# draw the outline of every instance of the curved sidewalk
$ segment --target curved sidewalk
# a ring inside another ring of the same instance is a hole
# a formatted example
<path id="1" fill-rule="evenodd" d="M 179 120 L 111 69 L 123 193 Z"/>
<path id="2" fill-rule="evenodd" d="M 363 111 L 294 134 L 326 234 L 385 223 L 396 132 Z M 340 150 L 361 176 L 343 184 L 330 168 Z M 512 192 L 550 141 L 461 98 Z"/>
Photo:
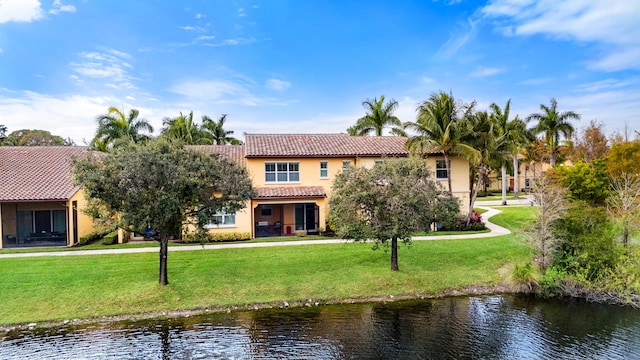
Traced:
<path id="1" fill-rule="evenodd" d="M 247 243 L 221 244 L 196 245 L 186 246 L 173 246 L 168 248 L 169 252 L 180 251 L 209 250 L 239 248 L 269 247 L 282 246 L 318 245 L 323 244 L 344 244 L 352 241 L 341 239 L 324 239 L 320 240 L 308 240 L 277 242 Z M 112 249 L 45 252 L 24 253 L 0 254 L 0 259 L 5 258 L 39 257 L 54 256 L 73 256 L 94 255 L 115 254 L 138 253 L 158 253 L 159 247 L 148 247 L 146 248 Z M 433 240 L 443 240 L 462 239 L 485 238 L 510 234 L 511 232 L 507 229 L 487 221 L 486 220 L 502 211 L 490 207 L 480 206 L 475 206 L 488 211 L 482 214 L 485 223 L 490 232 L 463 235 L 421 236 L 412 237 L 412 241 Z"/>

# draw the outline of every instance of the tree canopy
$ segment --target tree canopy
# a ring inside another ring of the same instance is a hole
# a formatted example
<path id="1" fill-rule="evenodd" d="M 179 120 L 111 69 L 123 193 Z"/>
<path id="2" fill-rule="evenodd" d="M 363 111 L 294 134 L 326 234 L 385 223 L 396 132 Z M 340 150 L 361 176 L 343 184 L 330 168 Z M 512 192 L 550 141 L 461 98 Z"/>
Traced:
<path id="1" fill-rule="evenodd" d="M 70 146 L 75 144 L 71 139 L 65 139 L 60 136 L 52 135 L 49 131 L 36 129 L 31 130 L 27 129 L 12 131 L 8 136 L 4 137 L 0 136 L 0 144 L 6 146 Z"/>
<path id="2" fill-rule="evenodd" d="M 352 136 L 359 136 L 368 135 L 373 132 L 377 136 L 382 136 L 384 127 L 390 126 L 392 135 L 406 136 L 406 133 L 401 129 L 402 124 L 400 120 L 393 114 L 398 107 L 398 103 L 394 98 L 385 104 L 385 96 L 381 95 L 379 101 L 377 97 L 372 100 L 368 99 L 362 102 L 362 104 L 366 111 L 366 115 L 358 119 L 355 125 L 347 129 L 348 134 Z"/>
<path id="3" fill-rule="evenodd" d="M 466 140 L 470 131 L 469 119 L 473 114 L 475 107 L 475 102 L 468 104 L 456 102 L 453 95 L 442 92 L 432 94 L 432 95 L 417 107 L 418 115 L 416 122 L 407 122 L 403 125 L 405 129 L 413 130 L 417 134 L 408 138 L 407 145 L 412 152 L 426 155 L 432 152 L 439 152 L 443 154 L 447 171 L 448 189 L 451 194 L 452 191 L 450 162 L 449 156 L 458 155 L 474 161 L 480 156 L 478 151 L 471 146 Z"/>
<path id="4" fill-rule="evenodd" d="M 441 218 L 451 218 L 459 212 L 459 203 L 448 192 L 444 191 L 436 181 L 422 159 L 415 158 L 387 159 L 371 168 L 353 168 L 349 172 L 338 175 L 333 185 L 329 211 L 329 225 L 339 236 L 360 241 L 375 240 L 377 244 L 391 242 L 391 270 L 398 271 L 397 240 L 409 241 L 411 234 L 417 231 L 428 231 L 431 223 Z"/>
<path id="5" fill-rule="evenodd" d="M 185 221 L 193 219 L 203 225 L 218 211 L 233 212 L 245 206 L 247 200 L 251 198 L 253 192 L 250 179 L 245 168 L 223 157 L 185 149 L 181 146 L 162 139 L 150 141 L 147 145 L 130 144 L 107 154 L 94 153 L 74 161 L 74 180 L 83 186 L 87 197 L 97 199 L 109 210 L 117 214 L 122 228 L 143 234 L 148 227 L 156 233 L 160 243 L 160 273 L 159 280 L 161 284 L 168 284 L 167 269 L 167 246 L 170 235 L 175 235 L 176 229 L 180 229 Z"/>
<path id="6" fill-rule="evenodd" d="M 560 144 L 561 135 L 566 139 L 570 138 L 575 130 L 569 120 L 580 120 L 580 115 L 572 111 L 558 112 L 556 99 L 552 98 L 549 106 L 542 104 L 540 105 L 541 113 L 530 114 L 526 119 L 527 122 L 533 120 L 538 122 L 531 130 L 537 134 L 544 134 L 547 144 L 550 149 L 550 166 L 554 167 L 556 163 L 557 150 Z"/>
<path id="7" fill-rule="evenodd" d="M 138 143 L 146 141 L 150 139 L 153 128 L 147 120 L 143 119 L 138 119 L 139 111 L 132 108 L 127 116 L 124 111 L 112 106 L 108 108 L 107 113 L 97 116 L 98 127 L 95 135 L 90 144 L 91 148 L 95 150 L 105 151 L 108 149 L 115 148 L 125 143 L 130 142 Z"/>

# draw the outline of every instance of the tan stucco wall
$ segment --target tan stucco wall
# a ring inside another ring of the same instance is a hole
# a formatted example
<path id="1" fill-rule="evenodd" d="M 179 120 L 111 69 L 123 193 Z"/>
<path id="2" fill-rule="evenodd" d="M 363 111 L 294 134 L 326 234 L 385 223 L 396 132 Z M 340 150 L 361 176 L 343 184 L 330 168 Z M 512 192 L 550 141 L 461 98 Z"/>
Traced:
<path id="1" fill-rule="evenodd" d="M 83 212 L 87 205 L 87 201 L 84 194 L 82 189 L 77 192 L 71 198 L 67 203 L 68 211 L 68 226 L 69 230 L 68 241 L 68 245 L 73 245 L 73 228 L 72 224 L 73 218 L 73 209 L 72 207 L 73 201 L 77 201 L 78 213 L 78 219 L 77 228 L 78 232 L 77 237 L 79 241 L 79 238 L 88 234 L 94 230 L 93 219 L 88 215 Z"/>
<path id="2" fill-rule="evenodd" d="M 244 208 L 236 212 L 235 217 L 235 225 L 209 226 L 206 227 L 207 230 L 212 233 L 242 233 L 246 232 L 251 233 L 252 231 L 251 208 L 251 201 L 247 200 Z"/>

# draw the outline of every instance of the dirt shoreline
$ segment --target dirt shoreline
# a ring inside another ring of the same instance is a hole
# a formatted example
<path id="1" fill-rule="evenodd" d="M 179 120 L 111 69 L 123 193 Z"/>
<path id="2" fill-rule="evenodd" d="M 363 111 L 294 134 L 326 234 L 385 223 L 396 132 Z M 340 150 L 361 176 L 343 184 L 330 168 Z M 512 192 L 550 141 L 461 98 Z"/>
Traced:
<path id="1" fill-rule="evenodd" d="M 128 314 L 56 321 L 48 321 L 0 325 L 0 334 L 5 334 L 14 331 L 52 328 L 66 326 L 79 326 L 96 323 L 105 324 L 123 321 L 135 321 L 155 319 L 165 319 L 195 316 L 210 313 L 214 313 L 242 311 L 255 311 L 263 309 L 278 309 L 320 306 L 343 304 L 370 303 L 378 302 L 383 303 L 407 300 L 432 299 L 463 296 L 484 295 L 515 294 L 514 290 L 505 284 L 487 286 L 483 285 L 463 288 L 446 290 L 435 295 L 421 294 L 413 294 L 346 298 L 314 299 L 284 301 L 261 303 L 253 303 L 221 306 L 217 305 L 201 308 Z"/>

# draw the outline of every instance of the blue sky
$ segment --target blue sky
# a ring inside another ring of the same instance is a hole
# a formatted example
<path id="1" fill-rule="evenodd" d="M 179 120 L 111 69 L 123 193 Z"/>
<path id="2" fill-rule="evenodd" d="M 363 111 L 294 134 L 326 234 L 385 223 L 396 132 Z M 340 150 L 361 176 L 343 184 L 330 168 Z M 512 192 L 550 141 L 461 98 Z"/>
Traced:
<path id="1" fill-rule="evenodd" d="M 479 109 L 486 109 L 493 101 L 502 106 L 511 98 L 512 113 L 525 117 L 555 97 L 560 110 L 572 110 L 582 115 L 582 120 L 574 124 L 579 130 L 593 120 L 603 123 L 608 134 L 625 129 L 640 129 L 640 1 L 607 0 L 373 1 L 282 1 L 54 0 L 0 0 L 0 122 L 11 130 L 41 128 L 83 144 L 94 136 L 97 115 L 105 113 L 109 106 L 140 109 L 140 116 L 150 121 L 158 133 L 164 117 L 173 117 L 193 110 L 196 118 L 228 114 L 227 127 L 242 139 L 242 133 L 276 133 L 343 132 L 365 113 L 360 102 L 382 95 L 400 101 L 396 115 L 403 121 L 415 120 L 415 107 L 432 93 L 445 90 L 464 102 L 477 101 Z"/>

